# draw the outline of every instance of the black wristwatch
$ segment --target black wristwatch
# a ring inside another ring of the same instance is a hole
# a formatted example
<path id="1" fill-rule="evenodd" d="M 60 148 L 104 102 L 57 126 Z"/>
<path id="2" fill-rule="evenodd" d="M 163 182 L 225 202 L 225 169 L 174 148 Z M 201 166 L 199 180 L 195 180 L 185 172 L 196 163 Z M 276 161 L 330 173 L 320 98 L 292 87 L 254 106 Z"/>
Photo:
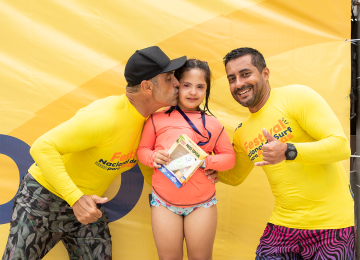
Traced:
<path id="1" fill-rule="evenodd" d="M 285 153 L 286 159 L 287 160 L 294 160 L 297 156 L 297 152 L 296 148 L 293 144 L 289 143 L 287 143 L 287 149 Z"/>

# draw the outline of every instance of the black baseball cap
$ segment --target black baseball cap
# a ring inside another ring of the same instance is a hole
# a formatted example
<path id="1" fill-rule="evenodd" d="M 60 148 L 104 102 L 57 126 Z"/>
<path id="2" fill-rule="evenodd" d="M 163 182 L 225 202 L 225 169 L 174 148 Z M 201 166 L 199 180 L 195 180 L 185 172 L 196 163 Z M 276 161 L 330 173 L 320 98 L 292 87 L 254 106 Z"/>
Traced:
<path id="1" fill-rule="evenodd" d="M 140 84 L 144 80 L 148 80 L 154 77 L 159 74 L 164 73 L 175 70 L 179 68 L 185 64 L 187 57 L 185 56 L 176 59 L 170 60 L 168 56 L 157 46 L 152 46 L 141 50 L 137 50 L 129 59 L 125 67 L 124 75 L 129 86 L 134 86 Z"/>

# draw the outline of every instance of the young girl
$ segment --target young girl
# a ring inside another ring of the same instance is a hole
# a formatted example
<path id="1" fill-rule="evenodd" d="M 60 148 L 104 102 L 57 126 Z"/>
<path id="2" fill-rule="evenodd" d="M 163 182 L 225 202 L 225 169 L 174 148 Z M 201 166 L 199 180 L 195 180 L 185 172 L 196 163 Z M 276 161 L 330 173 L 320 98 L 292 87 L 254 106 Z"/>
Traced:
<path id="1" fill-rule="evenodd" d="M 137 154 L 140 162 L 154 168 L 152 179 L 153 190 L 151 203 L 152 207 L 152 231 L 160 259 L 183 259 L 183 240 L 186 240 L 189 259 L 212 259 L 212 252 L 217 222 L 217 216 L 215 186 L 209 178 L 204 174 L 204 169 L 224 171 L 232 168 L 235 163 L 235 156 L 232 146 L 224 128 L 215 117 L 207 115 L 205 111 L 209 112 L 208 103 L 210 92 L 210 83 L 211 73 L 207 63 L 194 59 L 188 59 L 184 66 L 174 72 L 180 83 L 178 105 L 155 113 L 146 121 Z M 157 169 L 162 164 L 169 164 L 170 158 L 167 151 L 181 134 L 185 134 L 201 147 L 204 151 L 210 154 L 205 160 L 205 169 L 200 167 L 183 187 L 178 188 L 162 173 Z M 204 111 L 199 107 L 205 98 Z M 215 155 L 211 155 L 213 151 Z"/>

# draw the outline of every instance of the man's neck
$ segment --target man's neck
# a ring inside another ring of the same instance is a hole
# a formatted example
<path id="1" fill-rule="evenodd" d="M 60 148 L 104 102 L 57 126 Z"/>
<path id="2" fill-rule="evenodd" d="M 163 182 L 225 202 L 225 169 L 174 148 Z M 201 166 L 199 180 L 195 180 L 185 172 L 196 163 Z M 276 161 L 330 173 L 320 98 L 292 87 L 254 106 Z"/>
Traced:
<path id="1" fill-rule="evenodd" d="M 257 112 L 265 105 L 268 100 L 270 96 L 271 89 L 269 84 L 267 83 L 265 88 L 266 88 L 263 96 L 260 100 L 257 105 L 253 107 L 249 107 L 249 111 L 252 113 L 256 113 Z"/>
<path id="2" fill-rule="evenodd" d="M 133 93 L 126 91 L 126 95 L 129 100 L 129 101 L 142 116 L 146 118 L 147 117 L 156 112 L 160 107 L 152 100 L 147 97 L 146 97 L 140 93 Z"/>

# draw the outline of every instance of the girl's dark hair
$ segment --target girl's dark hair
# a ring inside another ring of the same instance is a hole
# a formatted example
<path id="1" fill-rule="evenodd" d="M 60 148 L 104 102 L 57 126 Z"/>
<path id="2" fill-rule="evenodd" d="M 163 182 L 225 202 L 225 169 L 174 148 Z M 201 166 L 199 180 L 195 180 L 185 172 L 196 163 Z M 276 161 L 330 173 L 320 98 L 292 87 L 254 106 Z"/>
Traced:
<path id="1" fill-rule="evenodd" d="M 184 73 L 184 72 L 189 71 L 193 69 L 198 69 L 204 72 L 205 76 L 205 81 L 207 86 L 205 100 L 204 108 L 203 112 L 207 112 L 214 116 L 210 111 L 208 106 L 210 93 L 211 85 L 211 79 L 212 77 L 210 69 L 207 62 L 198 60 L 196 59 L 188 59 L 183 66 L 176 70 L 174 74 L 176 78 L 180 81 Z M 171 106 L 165 113 L 170 115 L 171 113 L 175 108 L 175 106 Z M 201 111 L 200 107 L 199 110 Z"/>

